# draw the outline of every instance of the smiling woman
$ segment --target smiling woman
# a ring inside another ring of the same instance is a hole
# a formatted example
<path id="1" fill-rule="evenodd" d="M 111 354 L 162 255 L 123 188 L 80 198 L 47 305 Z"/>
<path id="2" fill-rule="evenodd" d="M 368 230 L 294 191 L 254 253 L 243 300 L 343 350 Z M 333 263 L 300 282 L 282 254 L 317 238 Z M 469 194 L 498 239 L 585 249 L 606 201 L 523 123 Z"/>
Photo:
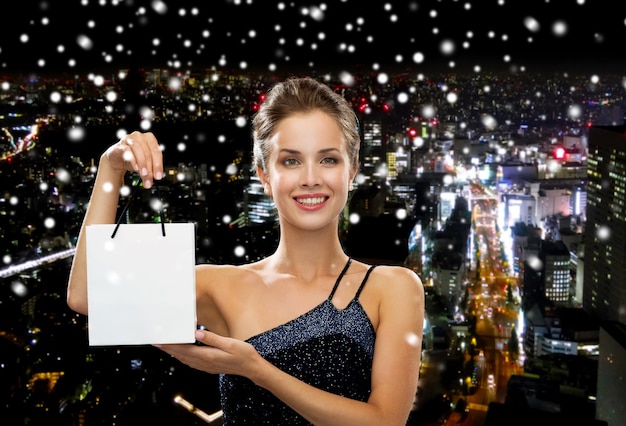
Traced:
<path id="1" fill-rule="evenodd" d="M 358 171 L 360 141 L 354 112 L 346 100 L 324 84 L 310 77 L 294 78 L 275 84 L 253 119 L 254 161 L 255 169 L 268 194 L 272 196 L 278 212 L 280 233 L 277 250 L 258 262 L 240 265 L 196 265 L 196 309 L 199 328 L 195 336 L 198 344 L 157 345 L 162 350 L 195 369 L 219 375 L 224 425 L 371 424 L 406 425 L 418 383 L 424 316 L 424 290 L 420 279 L 409 267 L 367 264 L 353 259 L 344 252 L 338 233 L 338 221 L 347 201 L 349 189 Z M 146 189 L 163 177 L 163 155 L 154 133 L 133 132 L 111 146 L 102 154 L 91 198 L 78 241 L 68 287 L 68 304 L 77 311 L 88 315 L 85 228 L 94 223 L 111 223 L 115 219 L 122 179 L 127 172 L 138 172 Z M 137 264 L 137 274 L 149 265 Z"/>

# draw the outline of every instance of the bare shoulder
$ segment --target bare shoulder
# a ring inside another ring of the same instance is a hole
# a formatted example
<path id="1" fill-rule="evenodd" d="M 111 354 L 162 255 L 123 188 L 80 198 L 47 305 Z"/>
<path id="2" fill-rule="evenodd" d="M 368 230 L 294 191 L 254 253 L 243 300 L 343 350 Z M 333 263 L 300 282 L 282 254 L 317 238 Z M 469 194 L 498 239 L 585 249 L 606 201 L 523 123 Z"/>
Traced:
<path id="1" fill-rule="evenodd" d="M 366 310 L 378 332 L 391 329 L 398 330 L 398 327 L 421 327 L 425 305 L 425 296 L 423 284 L 417 273 L 405 266 L 393 265 L 379 265 L 371 273 L 361 299 Z M 388 326 L 381 328 L 383 324 Z"/>
<path id="2" fill-rule="evenodd" d="M 227 284 L 232 287 L 234 285 L 238 283 L 243 284 L 250 283 L 251 280 L 257 279 L 258 274 L 254 272 L 254 268 L 250 265 L 215 264 L 202 264 L 196 266 L 196 284 L 200 286 L 209 286 L 209 287 L 221 284 Z"/>
<path id="3" fill-rule="evenodd" d="M 376 286 L 384 290 L 389 291 L 423 292 L 423 284 L 417 273 L 407 267 L 395 265 L 380 265 L 376 267 L 375 271 L 372 275 Z"/>
<path id="4" fill-rule="evenodd" d="M 378 265 L 371 274 L 370 280 L 374 291 L 380 304 L 380 308 L 387 312 L 393 312 L 397 313 L 411 311 L 418 311 L 424 308 L 425 298 L 423 283 L 417 273 L 407 267 L 394 265 Z"/>
<path id="5" fill-rule="evenodd" d="M 424 289 L 423 284 L 418 274 L 411 269 L 401 265 L 390 265 L 378 264 L 372 271 L 367 280 L 366 293 L 375 298 L 379 303 L 387 301 L 391 304 L 409 300 L 413 303 L 423 303 L 424 297 Z M 361 263 L 362 270 L 368 269 L 372 266 L 365 263 Z"/>

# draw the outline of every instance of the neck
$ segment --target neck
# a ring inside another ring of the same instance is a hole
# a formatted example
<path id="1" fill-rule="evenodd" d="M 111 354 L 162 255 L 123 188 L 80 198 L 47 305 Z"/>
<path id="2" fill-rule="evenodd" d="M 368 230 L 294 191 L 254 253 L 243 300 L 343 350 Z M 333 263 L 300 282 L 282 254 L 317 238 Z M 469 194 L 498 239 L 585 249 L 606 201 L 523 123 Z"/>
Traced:
<path id="1" fill-rule="evenodd" d="M 332 273 L 343 268 L 348 257 L 345 253 L 341 245 L 336 224 L 321 229 L 310 231 L 296 230 L 290 229 L 287 233 L 282 225 L 280 238 L 278 248 L 272 256 L 277 262 L 285 266 L 300 269 L 314 270 L 320 272 L 328 272 Z"/>

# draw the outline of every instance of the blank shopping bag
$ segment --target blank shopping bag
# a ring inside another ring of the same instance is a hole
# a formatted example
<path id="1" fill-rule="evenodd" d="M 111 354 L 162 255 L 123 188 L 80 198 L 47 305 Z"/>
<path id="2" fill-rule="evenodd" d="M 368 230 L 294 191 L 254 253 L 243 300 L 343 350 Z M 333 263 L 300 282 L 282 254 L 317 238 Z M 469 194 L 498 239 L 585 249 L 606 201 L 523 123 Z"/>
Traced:
<path id="1" fill-rule="evenodd" d="M 193 223 L 149 223 L 121 224 L 92 224 L 86 227 L 87 272 L 88 278 L 88 333 L 90 346 L 109 345 L 137 345 L 148 344 L 193 343 L 196 326 L 195 259 L 195 228 Z"/>

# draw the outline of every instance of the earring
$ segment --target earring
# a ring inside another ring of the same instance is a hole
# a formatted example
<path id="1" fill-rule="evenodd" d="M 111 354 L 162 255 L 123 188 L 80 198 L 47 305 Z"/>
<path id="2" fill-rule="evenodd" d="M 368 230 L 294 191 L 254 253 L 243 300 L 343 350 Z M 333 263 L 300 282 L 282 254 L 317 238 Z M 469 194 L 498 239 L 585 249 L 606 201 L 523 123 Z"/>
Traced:
<path id="1" fill-rule="evenodd" d="M 268 195 L 269 195 L 269 186 L 266 182 L 263 186 L 264 189 L 264 193 Z"/>

